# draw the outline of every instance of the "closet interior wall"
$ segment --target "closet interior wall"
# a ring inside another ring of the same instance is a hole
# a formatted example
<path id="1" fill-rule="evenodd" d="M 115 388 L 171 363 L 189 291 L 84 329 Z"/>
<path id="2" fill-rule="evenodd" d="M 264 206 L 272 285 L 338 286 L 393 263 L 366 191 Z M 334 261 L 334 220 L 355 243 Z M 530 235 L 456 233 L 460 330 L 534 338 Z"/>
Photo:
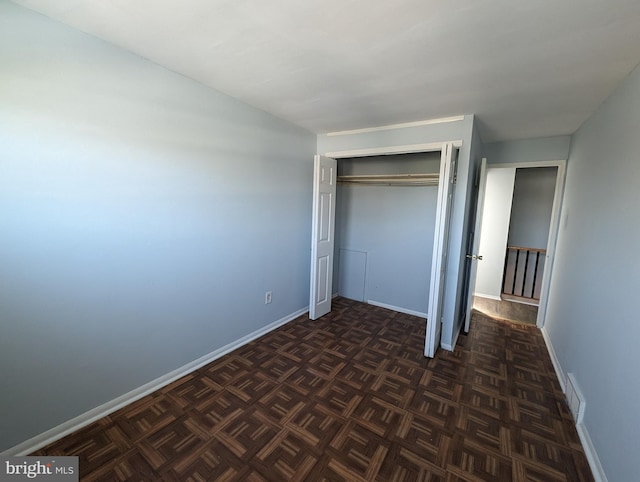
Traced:
<path id="1" fill-rule="evenodd" d="M 364 185 L 360 184 L 338 183 L 336 205 L 336 233 L 333 282 L 334 292 L 348 298 L 398 308 L 402 311 L 414 312 L 426 316 L 428 302 L 438 186 Z M 440 166 L 440 152 L 338 159 L 338 176 L 417 174 L 437 174 Z"/>

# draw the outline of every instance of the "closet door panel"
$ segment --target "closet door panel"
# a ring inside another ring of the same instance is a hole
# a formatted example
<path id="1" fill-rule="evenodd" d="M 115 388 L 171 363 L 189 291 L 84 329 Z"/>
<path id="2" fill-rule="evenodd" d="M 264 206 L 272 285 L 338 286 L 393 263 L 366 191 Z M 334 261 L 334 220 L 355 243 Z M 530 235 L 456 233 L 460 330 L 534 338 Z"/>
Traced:
<path id="1" fill-rule="evenodd" d="M 445 284 L 446 280 L 447 251 L 448 245 L 449 225 L 454 186 L 456 158 L 452 144 L 448 143 L 443 145 L 441 160 L 434 240 L 432 266 L 425 343 L 425 356 L 433 357 L 440 344 L 440 340 L 442 328 L 442 316 Z"/>
<path id="2" fill-rule="evenodd" d="M 336 187 L 337 179 L 337 160 L 316 155 L 314 161 L 313 206 L 312 217 L 311 271 L 310 288 L 310 307 L 309 315 L 310 319 L 316 319 L 331 311 L 331 302 L 333 267 L 335 230 Z"/>

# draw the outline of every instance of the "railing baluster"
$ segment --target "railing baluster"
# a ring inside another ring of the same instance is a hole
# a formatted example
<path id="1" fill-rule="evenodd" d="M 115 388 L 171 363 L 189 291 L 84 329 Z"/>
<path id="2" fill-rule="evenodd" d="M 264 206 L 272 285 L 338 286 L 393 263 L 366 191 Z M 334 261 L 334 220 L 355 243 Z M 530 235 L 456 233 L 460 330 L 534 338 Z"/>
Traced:
<path id="1" fill-rule="evenodd" d="M 502 289 L 503 293 L 506 293 L 506 277 L 508 264 L 510 252 L 510 248 L 508 246 L 507 248 L 505 258 L 503 273 L 503 285 Z"/>
<path id="2" fill-rule="evenodd" d="M 530 251 L 528 250 L 527 249 L 526 253 L 524 270 L 523 275 L 522 285 L 521 296 L 523 296 L 524 298 L 525 292 L 525 287 L 527 276 L 527 271 Z"/>
<path id="3" fill-rule="evenodd" d="M 535 289 L 538 271 L 540 254 L 539 250 L 536 254 L 536 259 L 535 268 L 532 286 L 531 294 L 531 298 L 535 298 Z"/>
<path id="4" fill-rule="evenodd" d="M 511 294 L 515 294 L 516 281 L 518 268 L 520 250 L 516 250 L 516 256 L 515 267 L 514 271 L 512 287 Z"/>
<path id="5" fill-rule="evenodd" d="M 539 280 L 538 271 L 540 268 L 540 254 L 546 254 L 546 249 L 529 248 L 514 246 L 507 246 L 503 272 L 503 280 L 502 293 L 532 299 L 536 299 L 536 285 Z M 521 286 L 521 290 L 517 294 L 516 291 L 518 268 L 520 261 L 520 254 L 521 250 L 526 252 L 524 263 L 524 267 Z M 513 278 L 511 282 L 511 293 L 508 292 L 507 281 L 507 276 L 511 252 L 515 252 L 515 264 L 513 272 Z M 526 284 L 529 277 L 528 273 L 534 265 L 533 260 L 530 261 L 530 255 L 535 253 L 535 264 L 531 288 L 531 296 L 527 296 Z"/>

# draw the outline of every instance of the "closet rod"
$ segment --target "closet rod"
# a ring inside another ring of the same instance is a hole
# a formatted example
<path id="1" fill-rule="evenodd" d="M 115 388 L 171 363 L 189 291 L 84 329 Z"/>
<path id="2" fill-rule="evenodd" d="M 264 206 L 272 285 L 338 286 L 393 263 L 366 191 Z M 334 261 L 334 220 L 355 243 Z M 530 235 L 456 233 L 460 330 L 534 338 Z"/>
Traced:
<path id="1" fill-rule="evenodd" d="M 439 174 L 434 173 L 428 174 L 401 174 L 379 175 L 356 175 L 338 176 L 337 181 L 342 183 L 386 185 L 417 186 L 422 186 L 437 185 L 439 180 Z"/>

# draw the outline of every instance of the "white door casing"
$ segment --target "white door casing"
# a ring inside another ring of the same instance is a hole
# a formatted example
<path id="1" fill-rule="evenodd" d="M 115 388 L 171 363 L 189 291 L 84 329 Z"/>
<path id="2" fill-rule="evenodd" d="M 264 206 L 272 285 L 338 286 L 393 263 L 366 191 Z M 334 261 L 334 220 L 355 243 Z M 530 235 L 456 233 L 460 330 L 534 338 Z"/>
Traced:
<path id="1" fill-rule="evenodd" d="M 553 203 L 549 234 L 547 244 L 547 250 L 546 257 L 541 284 L 541 289 L 536 326 L 543 329 L 545 322 L 552 272 L 557 244 L 559 225 L 563 199 L 566 170 L 566 160 L 561 160 L 554 163 L 557 167 L 557 171 L 556 184 Z"/>
<path id="2" fill-rule="evenodd" d="M 466 305 L 464 331 L 468 334 L 470 327 L 470 322 L 477 270 L 477 262 L 482 260 L 481 253 L 478 253 L 482 223 L 487 173 L 487 161 L 484 157 L 481 162 L 478 185 L 476 209 L 476 213 L 473 244 L 471 253 L 467 253 L 467 256 L 471 256 L 470 262 L 471 262 L 469 278 L 469 282 Z"/>
<path id="3" fill-rule="evenodd" d="M 313 199 L 312 218 L 311 271 L 309 314 L 310 319 L 314 320 L 330 312 L 331 310 L 334 251 L 337 168 L 337 161 L 327 157 L 316 155 L 314 161 Z"/>
<path id="4" fill-rule="evenodd" d="M 437 203 L 431 276 L 427 322 L 426 323 L 425 356 L 433 357 L 439 345 L 442 327 L 442 312 L 444 296 L 448 241 L 450 216 L 454 185 L 456 160 L 454 156 L 454 151 L 452 143 L 445 143 L 442 148 L 438 194 Z"/>

